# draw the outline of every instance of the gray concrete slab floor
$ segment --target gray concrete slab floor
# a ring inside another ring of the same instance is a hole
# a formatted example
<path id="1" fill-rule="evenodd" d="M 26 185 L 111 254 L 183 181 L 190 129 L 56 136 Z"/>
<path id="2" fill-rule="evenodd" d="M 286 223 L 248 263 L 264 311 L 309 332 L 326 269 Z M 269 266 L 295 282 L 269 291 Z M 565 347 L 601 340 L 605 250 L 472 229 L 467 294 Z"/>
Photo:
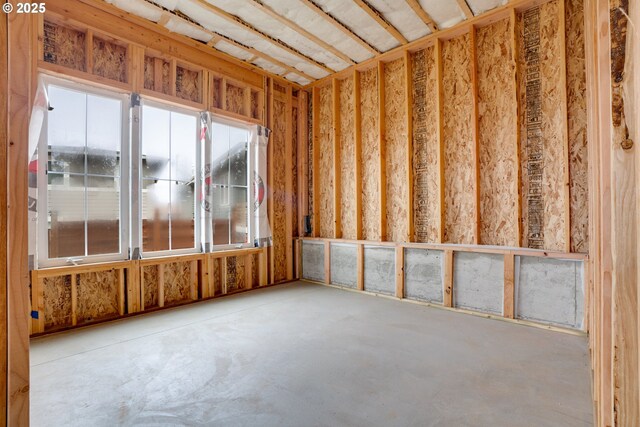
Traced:
<path id="1" fill-rule="evenodd" d="M 31 340 L 31 420 L 33 426 L 115 426 L 120 425 L 257 426 L 591 426 L 592 417 L 587 338 L 525 326 L 301 282 L 296 282 Z"/>

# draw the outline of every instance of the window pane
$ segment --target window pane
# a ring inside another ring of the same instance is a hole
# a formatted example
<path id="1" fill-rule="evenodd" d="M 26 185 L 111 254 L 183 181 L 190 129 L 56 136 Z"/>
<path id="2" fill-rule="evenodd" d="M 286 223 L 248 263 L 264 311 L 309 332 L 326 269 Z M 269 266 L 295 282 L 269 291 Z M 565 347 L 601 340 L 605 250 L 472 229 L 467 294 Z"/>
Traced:
<path id="1" fill-rule="evenodd" d="M 87 179 L 87 227 L 88 255 L 116 253 L 120 253 L 120 179 L 116 177 L 112 178 L 108 177 L 97 177 L 89 176 Z"/>
<path id="2" fill-rule="evenodd" d="M 247 188 L 232 187 L 230 188 L 231 210 L 231 243 L 235 244 L 238 243 L 246 243 L 248 239 L 247 218 Z"/>
<path id="3" fill-rule="evenodd" d="M 217 123 L 212 123 L 212 171 L 211 175 L 212 183 L 215 184 L 228 185 L 229 181 L 229 164 L 228 160 L 229 142 L 229 126 L 224 125 Z"/>
<path id="4" fill-rule="evenodd" d="M 149 177 L 165 179 L 170 179 L 170 113 L 169 111 L 147 106 L 142 106 L 142 174 L 144 178 Z"/>
<path id="5" fill-rule="evenodd" d="M 91 95 L 87 95 L 87 173 L 104 175 L 119 176 L 120 172 L 119 162 L 120 158 L 122 126 L 121 122 L 122 108 L 120 100 Z"/>
<path id="6" fill-rule="evenodd" d="M 70 177 L 65 174 L 57 174 L 49 172 L 49 176 L 52 183 L 48 185 L 48 218 L 49 258 L 85 256 L 85 187 L 73 187 L 68 185 Z"/>
<path id="7" fill-rule="evenodd" d="M 170 181 L 156 180 L 158 181 L 143 179 L 142 200 L 143 246 L 143 250 L 148 251 L 169 250 L 169 217 L 170 195 Z"/>
<path id="8" fill-rule="evenodd" d="M 194 218 L 194 183 L 189 183 L 172 181 L 171 206 L 171 249 L 179 249 L 192 248 L 195 246 L 194 235 L 194 229 L 195 225 Z"/>
<path id="9" fill-rule="evenodd" d="M 194 179 L 196 160 L 196 147 L 197 141 L 196 116 L 188 115 L 173 112 L 171 116 L 171 179 L 179 181 L 191 181 Z"/>
<path id="10" fill-rule="evenodd" d="M 86 130 L 86 95 L 83 93 L 51 85 L 48 89 L 50 104 L 53 110 L 48 112 L 48 135 L 49 157 L 48 166 L 50 171 L 84 173 L 84 157 Z"/>
<path id="11" fill-rule="evenodd" d="M 229 187 L 224 187 L 214 186 L 212 189 L 212 204 L 211 211 L 213 224 L 212 224 L 214 244 L 217 245 L 226 244 L 230 244 L 229 232 L 230 234 L 229 221 L 230 215 L 229 192 Z"/>
<path id="12" fill-rule="evenodd" d="M 247 146 L 249 133 L 245 129 L 230 127 L 230 149 L 229 153 L 230 163 L 230 185 L 236 185 L 247 186 Z"/>

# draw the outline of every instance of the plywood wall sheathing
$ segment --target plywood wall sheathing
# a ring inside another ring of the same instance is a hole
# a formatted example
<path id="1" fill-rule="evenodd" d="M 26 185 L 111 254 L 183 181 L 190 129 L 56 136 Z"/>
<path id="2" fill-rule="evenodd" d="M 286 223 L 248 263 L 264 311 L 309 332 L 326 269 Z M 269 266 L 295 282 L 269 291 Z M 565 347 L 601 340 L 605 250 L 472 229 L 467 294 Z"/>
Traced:
<path id="1" fill-rule="evenodd" d="M 570 187 L 571 229 L 571 252 L 588 252 L 588 231 L 588 154 L 586 133 L 587 129 L 586 110 L 586 84 L 584 38 L 584 21 L 583 0 L 567 0 L 565 12 L 566 16 L 566 48 L 568 119 Z"/>
<path id="2" fill-rule="evenodd" d="M 175 95 L 183 99 L 198 103 L 202 102 L 202 71 L 195 71 L 178 65 L 175 70 L 176 75 L 175 88 Z"/>
<path id="3" fill-rule="evenodd" d="M 43 42 L 43 47 L 44 61 L 50 63 L 58 65 L 75 70 L 82 71 L 86 71 L 86 53 L 85 33 L 72 28 L 68 28 L 53 22 L 46 20 L 44 21 Z"/>
<path id="4" fill-rule="evenodd" d="M 191 262 L 176 262 L 174 263 L 167 263 L 164 267 L 164 292 L 165 306 L 189 300 L 191 297 L 191 285 L 190 281 L 191 273 Z"/>
<path id="5" fill-rule="evenodd" d="M 356 188 L 355 171 L 355 129 L 354 122 L 355 118 L 354 105 L 354 81 L 352 77 L 339 81 L 339 101 L 340 109 L 339 113 L 340 123 L 340 148 L 339 152 L 340 156 L 339 160 L 341 176 L 340 175 L 341 191 L 341 226 L 342 238 L 347 239 L 357 239 L 357 225 L 355 201 Z"/>
<path id="6" fill-rule="evenodd" d="M 445 208 L 444 241 L 449 243 L 470 244 L 474 242 L 474 173 L 472 127 L 473 96 L 471 91 L 470 42 L 469 33 L 442 43 L 443 87 L 443 118 L 444 166 Z"/>
<path id="7" fill-rule="evenodd" d="M 273 235 L 274 277 L 275 282 L 286 280 L 287 275 L 286 226 L 286 211 L 287 197 L 285 189 L 286 185 L 285 155 L 287 115 L 286 103 L 274 98 L 273 105 L 274 124 L 273 124 L 270 144 L 273 148 L 273 155 L 272 159 L 273 177 L 272 189 L 273 193 L 273 212 L 272 229 Z"/>
<path id="8" fill-rule="evenodd" d="M 244 111 L 244 89 L 231 83 L 227 83 L 226 88 L 226 110 L 230 112 L 242 115 L 249 114 Z"/>
<path id="9" fill-rule="evenodd" d="M 521 152 L 523 224 L 522 246 L 533 248 L 555 250 L 564 250 L 566 245 L 565 231 L 566 223 L 565 208 L 568 204 L 564 186 L 565 171 L 564 154 L 565 147 L 564 130 L 567 117 L 562 113 L 563 93 L 567 89 L 557 83 L 562 80 L 564 45 L 559 29 L 558 0 L 529 9 L 518 16 L 519 38 L 519 73 L 521 77 Z"/>
<path id="10" fill-rule="evenodd" d="M 332 121 L 332 88 L 330 85 L 319 89 L 319 116 L 318 131 L 319 135 L 318 144 L 318 169 L 316 178 L 319 180 L 319 193 L 316 199 L 319 204 L 318 209 L 320 226 L 319 233 L 319 237 L 330 238 L 334 237 L 333 198 L 334 188 L 333 165 L 333 130 Z"/>
<path id="11" fill-rule="evenodd" d="M 44 315 L 44 325 L 45 331 L 67 326 L 71 326 L 72 319 L 71 277 L 68 275 L 55 277 L 47 277 L 42 280 L 44 312 L 39 314 Z"/>
<path id="12" fill-rule="evenodd" d="M 433 46 L 414 53 L 412 58 L 413 102 L 413 157 L 414 192 L 413 201 L 415 231 L 414 238 L 416 242 L 429 243 L 438 242 L 438 197 L 439 185 L 438 162 L 438 125 L 437 106 L 438 98 L 437 93 L 436 66 Z"/>
<path id="13" fill-rule="evenodd" d="M 118 270 L 108 270 L 106 271 L 83 273 L 77 274 L 77 321 L 79 324 L 119 316 L 119 293 Z"/>
<path id="14" fill-rule="evenodd" d="M 360 85 L 361 131 L 362 135 L 361 139 L 362 151 L 361 155 L 362 175 L 362 231 L 364 240 L 381 240 L 379 227 L 380 207 L 378 184 L 380 151 L 378 144 L 378 110 L 377 87 L 377 69 L 373 68 L 360 73 Z"/>
<path id="15" fill-rule="evenodd" d="M 408 234 L 408 216 L 409 200 L 407 176 L 407 154 L 406 147 L 408 138 L 407 133 L 407 112 L 405 106 L 405 93 L 406 89 L 404 77 L 405 69 L 404 58 L 400 58 L 384 65 L 384 79 L 385 103 L 384 107 L 385 123 L 386 183 L 386 206 L 387 234 L 384 240 L 396 242 L 406 242 Z"/>
<path id="16" fill-rule="evenodd" d="M 480 178 L 480 240 L 483 245 L 518 246 L 519 235 L 514 213 L 517 209 L 518 185 L 517 175 L 519 165 L 515 164 L 517 156 L 517 137 L 516 132 L 517 110 L 515 88 L 513 83 L 515 62 L 510 39 L 511 32 L 509 19 L 505 19 L 488 26 L 478 29 L 476 34 L 478 71 L 479 127 L 478 131 Z"/>
<path id="17" fill-rule="evenodd" d="M 127 74 L 128 62 L 127 47 L 120 44 L 94 35 L 93 40 L 92 59 L 93 57 L 93 70 L 86 70 L 96 75 L 120 82 L 127 82 Z"/>

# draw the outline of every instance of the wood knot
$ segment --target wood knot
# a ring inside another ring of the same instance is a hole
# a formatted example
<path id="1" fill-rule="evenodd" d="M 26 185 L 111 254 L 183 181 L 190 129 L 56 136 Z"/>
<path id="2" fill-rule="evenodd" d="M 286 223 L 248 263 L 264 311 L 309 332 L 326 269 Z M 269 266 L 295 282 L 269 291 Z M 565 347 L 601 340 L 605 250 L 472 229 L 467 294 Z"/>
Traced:
<path id="1" fill-rule="evenodd" d="M 621 144 L 622 149 L 627 150 L 631 149 L 633 146 L 633 140 L 628 138 L 628 139 L 623 140 Z"/>

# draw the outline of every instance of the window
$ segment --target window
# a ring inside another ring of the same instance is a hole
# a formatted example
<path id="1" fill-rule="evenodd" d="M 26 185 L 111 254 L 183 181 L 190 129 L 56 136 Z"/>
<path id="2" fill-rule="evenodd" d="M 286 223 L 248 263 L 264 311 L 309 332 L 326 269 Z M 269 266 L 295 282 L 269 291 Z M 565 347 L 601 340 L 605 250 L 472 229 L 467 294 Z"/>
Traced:
<path id="1" fill-rule="evenodd" d="M 66 259 L 80 257 L 101 257 L 123 258 L 127 248 L 127 179 L 122 166 L 128 162 L 128 106 L 124 95 L 111 94 L 55 79 L 46 79 L 51 111 L 47 113 L 39 148 L 39 163 L 39 213 L 40 223 L 45 224 L 40 228 L 39 255 L 40 260 Z"/>
<path id="2" fill-rule="evenodd" d="M 198 246 L 199 238 L 196 225 L 197 213 L 195 195 L 198 191 L 197 172 L 199 115 L 154 103 L 146 102 L 142 105 L 141 122 L 141 195 L 142 223 L 142 252 L 170 251 L 194 249 Z"/>
<path id="3" fill-rule="evenodd" d="M 249 180 L 248 144 L 250 134 L 247 128 L 229 124 L 215 120 L 212 124 L 212 153 L 210 182 L 211 208 L 211 215 L 213 238 L 213 245 L 245 244 L 250 242 L 249 235 L 249 197 L 248 188 Z"/>

